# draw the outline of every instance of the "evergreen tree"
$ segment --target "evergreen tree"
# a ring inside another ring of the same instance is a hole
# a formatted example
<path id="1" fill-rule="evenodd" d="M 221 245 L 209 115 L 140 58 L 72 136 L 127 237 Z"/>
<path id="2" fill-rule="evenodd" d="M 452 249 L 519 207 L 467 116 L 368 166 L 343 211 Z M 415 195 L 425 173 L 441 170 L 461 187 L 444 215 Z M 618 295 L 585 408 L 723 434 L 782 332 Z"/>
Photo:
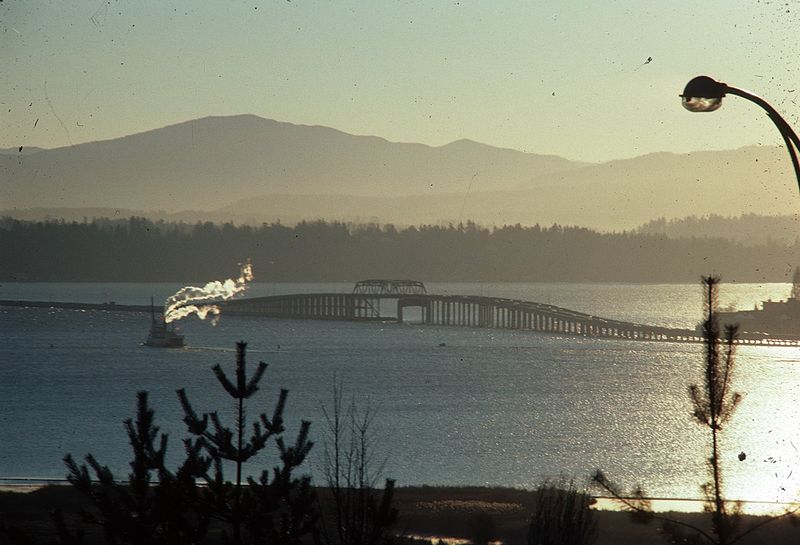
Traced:
<path id="1" fill-rule="evenodd" d="M 288 393 L 282 389 L 271 418 L 262 413 L 252 427 L 252 436 L 245 438 L 246 418 L 244 402 L 255 394 L 266 367 L 262 361 L 252 377 L 246 378 L 245 342 L 237 344 L 236 378 L 232 383 L 218 365 L 212 371 L 226 391 L 237 402 L 234 429 L 224 427 L 216 412 L 196 416 L 183 389 L 177 392 L 185 413 L 184 421 L 193 437 L 184 440 L 186 458 L 174 474 L 166 468 L 167 438 L 154 423 L 154 412 L 148 407 L 146 391 L 138 393 L 137 420 L 125 420 L 125 426 L 133 452 L 129 477 L 126 483 L 117 482 L 108 466 L 101 465 L 90 453 L 84 465 L 78 465 L 70 454 L 65 457 L 69 482 L 90 499 L 93 509 L 82 512 L 84 522 L 100 527 L 106 543 L 132 545 L 185 545 L 214 542 L 218 523 L 226 526 L 222 533 L 224 542 L 236 545 L 276 544 L 300 544 L 304 538 L 315 535 L 317 518 L 314 508 L 315 503 L 309 477 L 294 478 L 293 473 L 303 462 L 312 446 L 308 438 L 309 422 L 303 421 L 294 444 L 287 447 L 282 437 L 284 429 L 282 415 Z M 279 453 L 280 463 L 271 471 L 263 471 L 258 479 L 244 479 L 243 465 L 264 449 L 273 439 Z M 68 527 L 61 512 L 53 515 L 59 542 L 64 545 L 81 545 L 84 541 L 84 530 L 74 531 Z M 236 477 L 232 483 L 225 479 L 223 466 L 226 461 L 235 463 Z"/>
<path id="2" fill-rule="evenodd" d="M 702 387 L 695 384 L 689 385 L 689 393 L 694 410 L 693 416 L 698 423 L 708 429 L 710 436 L 710 446 L 711 454 L 708 460 L 708 470 L 712 481 L 705 483 L 702 487 L 712 519 L 712 528 L 719 545 L 727 545 L 731 542 L 739 514 L 739 507 L 734 505 L 733 512 L 724 497 L 722 477 L 723 473 L 720 458 L 719 435 L 741 400 L 741 395 L 731 391 L 735 359 L 735 342 L 739 326 L 726 325 L 722 342 L 718 316 L 718 294 L 719 278 L 710 276 L 703 278 L 706 306 L 706 318 L 703 324 L 703 333 L 705 348 L 704 383 Z"/>
<path id="3" fill-rule="evenodd" d="M 291 473 L 303 463 L 313 444 L 308 439 L 310 423 L 303 420 L 294 445 L 287 446 L 282 437 L 284 429 L 282 416 L 288 392 L 281 389 L 272 417 L 262 413 L 252 422 L 252 434 L 246 438 L 246 423 L 245 401 L 258 392 L 258 385 L 268 365 L 261 361 L 249 380 L 246 373 L 246 343 L 240 341 L 237 345 L 237 355 L 234 381 L 229 380 L 219 365 L 212 368 L 216 378 L 227 393 L 236 402 L 233 428 L 224 426 L 216 411 L 198 416 L 193 409 L 184 390 L 178 390 L 178 395 L 185 414 L 184 420 L 190 433 L 196 439 L 187 439 L 187 449 L 206 452 L 212 462 L 204 477 L 208 485 L 201 493 L 200 504 L 203 512 L 226 525 L 225 541 L 237 545 L 262 543 L 277 544 L 294 544 L 315 531 L 316 514 L 312 507 L 310 483 L 309 477 L 295 478 Z M 279 452 L 281 464 L 273 468 L 272 474 L 264 470 L 258 480 L 243 477 L 244 465 L 265 448 L 270 440 L 274 440 Z M 234 463 L 235 477 L 232 483 L 224 478 L 224 462 Z"/>
<path id="4" fill-rule="evenodd" d="M 133 453 L 130 472 L 126 484 L 116 481 L 110 469 L 102 465 L 90 454 L 85 457 L 86 465 L 78 465 L 70 454 L 63 459 L 69 471 L 68 481 L 91 500 L 94 510 L 82 512 L 82 517 L 85 522 L 102 527 L 106 542 L 110 544 L 121 543 L 135 545 L 158 544 L 195 544 L 206 534 L 208 516 L 193 509 L 198 497 L 196 478 L 207 471 L 209 460 L 201 456 L 199 449 L 187 443 L 186 458 L 176 473 L 170 472 L 165 465 L 167 438 L 154 423 L 154 412 L 148 407 L 147 392 L 138 392 L 137 420 L 126 419 L 125 426 Z M 55 522 L 62 543 L 81 543 L 82 532 L 72 533 L 66 526 L 60 513 L 55 513 Z"/>

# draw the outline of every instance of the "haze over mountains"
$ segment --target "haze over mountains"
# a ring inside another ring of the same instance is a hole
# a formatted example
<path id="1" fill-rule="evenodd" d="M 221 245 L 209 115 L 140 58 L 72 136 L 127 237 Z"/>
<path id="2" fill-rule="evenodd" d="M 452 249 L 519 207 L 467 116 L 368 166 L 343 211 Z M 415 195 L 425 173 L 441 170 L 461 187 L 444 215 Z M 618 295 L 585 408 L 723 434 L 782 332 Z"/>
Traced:
<path id="1" fill-rule="evenodd" d="M 56 216 L 83 212 L 90 217 L 102 209 L 156 213 L 190 221 L 205 218 L 215 220 L 292 222 L 313 219 L 410 224 L 473 221 L 483 224 L 572 224 L 607 230 L 631 229 L 658 217 L 675 218 L 692 215 L 795 214 L 800 208 L 800 199 L 785 149 L 757 146 L 735 150 L 679 154 L 661 153 L 597 164 L 579 163 L 558 157 L 519 152 L 464 140 L 439 147 L 392 142 L 373 136 L 354 136 L 326 127 L 296 125 L 244 115 L 205 118 L 116 139 L 49 150 L 4 150 L 0 155 L 0 212 L 21 216 L 36 213 Z"/>

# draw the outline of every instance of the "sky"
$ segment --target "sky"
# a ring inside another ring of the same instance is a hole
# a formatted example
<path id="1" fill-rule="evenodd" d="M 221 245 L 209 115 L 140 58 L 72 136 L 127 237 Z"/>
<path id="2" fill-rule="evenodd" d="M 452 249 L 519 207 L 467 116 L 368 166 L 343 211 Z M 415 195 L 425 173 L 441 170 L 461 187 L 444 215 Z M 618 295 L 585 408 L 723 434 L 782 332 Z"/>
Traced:
<path id="1" fill-rule="evenodd" d="M 530 0 L 457 1 L 159 0 L 0 0 L 0 148 L 37 147 L 52 148 L 117 137 L 211 115 L 251 114 L 292 123 L 329 126 L 352 134 L 377 135 L 392 141 L 442 145 L 463 138 L 512 149 L 595 162 L 665 151 L 680 153 L 710 149 L 732 149 L 747 145 L 782 145 L 778 132 L 757 106 L 730 96 L 719 112 L 694 115 L 682 109 L 678 96 L 690 78 L 703 73 L 764 96 L 796 127 L 800 118 L 800 2 L 741 0 L 690 2 Z"/>

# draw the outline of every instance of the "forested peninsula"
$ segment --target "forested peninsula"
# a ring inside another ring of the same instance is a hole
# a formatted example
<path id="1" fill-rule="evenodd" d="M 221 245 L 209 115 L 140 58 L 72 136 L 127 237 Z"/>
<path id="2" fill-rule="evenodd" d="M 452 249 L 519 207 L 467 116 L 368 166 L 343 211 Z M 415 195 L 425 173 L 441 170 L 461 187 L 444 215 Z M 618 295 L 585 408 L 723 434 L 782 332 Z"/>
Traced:
<path id="1" fill-rule="evenodd" d="M 291 226 L 273 223 L 258 226 L 204 223 L 170 223 L 135 217 L 123 220 L 96 219 L 82 222 L 50 221 L 37 222 L 0 218 L 0 281 L 105 282 L 202 281 L 227 277 L 238 272 L 237 264 L 250 258 L 258 282 L 317 282 L 352 281 L 365 278 L 414 279 L 425 281 L 565 282 L 626 282 L 649 283 L 695 282 L 704 274 L 719 274 L 733 282 L 789 282 L 795 265 L 800 265 L 800 245 L 770 241 L 748 246 L 723 238 L 670 238 L 664 234 L 632 233 L 604 233 L 573 226 L 509 226 L 485 228 L 470 222 L 456 225 L 428 225 L 397 228 L 392 225 L 354 225 L 336 222 L 308 221 Z"/>

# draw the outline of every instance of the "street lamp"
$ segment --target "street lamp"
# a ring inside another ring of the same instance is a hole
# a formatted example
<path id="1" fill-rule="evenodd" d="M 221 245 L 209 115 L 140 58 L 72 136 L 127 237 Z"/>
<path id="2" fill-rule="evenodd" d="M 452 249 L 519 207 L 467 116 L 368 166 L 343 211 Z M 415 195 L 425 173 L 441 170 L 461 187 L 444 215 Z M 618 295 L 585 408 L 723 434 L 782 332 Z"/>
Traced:
<path id="1" fill-rule="evenodd" d="M 741 97 L 755 103 L 765 110 L 781 134 L 791 157 L 796 177 L 800 189 L 800 164 L 798 160 L 798 151 L 800 151 L 800 139 L 791 127 L 775 109 L 762 98 L 749 92 L 733 87 L 707 76 L 697 76 L 688 82 L 681 97 L 684 108 L 693 112 L 710 112 L 719 109 L 722 104 L 722 98 L 729 94 Z"/>

